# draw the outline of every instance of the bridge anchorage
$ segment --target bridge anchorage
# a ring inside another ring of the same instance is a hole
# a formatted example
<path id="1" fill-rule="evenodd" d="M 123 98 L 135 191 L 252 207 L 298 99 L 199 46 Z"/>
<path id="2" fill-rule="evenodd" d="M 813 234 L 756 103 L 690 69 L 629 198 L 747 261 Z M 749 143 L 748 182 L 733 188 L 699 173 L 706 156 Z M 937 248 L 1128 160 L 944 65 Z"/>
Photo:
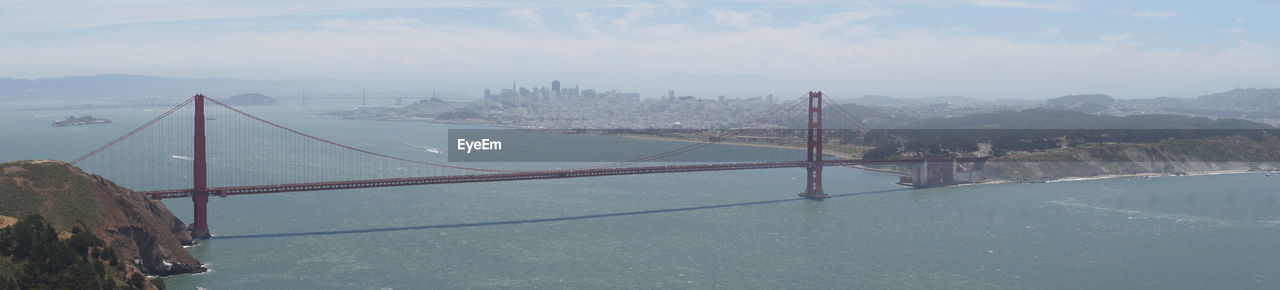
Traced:
<path id="1" fill-rule="evenodd" d="M 655 166 L 628 165 L 655 160 L 689 152 L 717 142 L 716 138 L 670 151 L 622 162 L 568 169 L 532 170 L 507 170 L 465 167 L 444 163 L 435 163 L 403 158 L 364 150 L 303 133 L 244 112 L 201 94 L 196 95 L 149 122 L 71 162 L 75 164 L 103 151 L 190 104 L 194 106 L 194 120 L 192 162 L 192 183 L 190 188 L 146 191 L 140 193 L 152 199 L 189 198 L 193 201 L 193 221 L 188 227 L 194 239 L 207 239 L 211 237 L 208 215 L 209 195 L 225 197 L 243 195 L 403 186 L 571 178 L 628 175 L 782 168 L 806 168 L 805 190 L 797 195 L 812 200 L 822 200 L 832 197 L 823 190 L 823 167 L 839 166 L 887 164 L 906 164 L 913 171 L 899 180 L 901 184 L 916 187 L 928 187 L 975 181 L 981 178 L 981 170 L 986 158 L 932 158 L 871 160 L 861 159 L 843 159 L 825 160 L 823 152 L 824 137 L 823 118 L 824 103 L 835 109 L 837 115 L 856 121 L 849 113 L 835 103 L 826 103 L 823 92 L 815 91 L 788 102 L 765 118 L 770 118 L 808 102 L 807 158 L 801 161 L 749 162 Z M 325 147 L 348 152 L 371 155 L 386 160 L 412 163 L 454 172 L 459 170 L 464 173 L 448 173 L 428 176 L 258 185 L 241 185 L 210 187 L 206 141 L 206 103 L 217 104 L 229 114 L 234 113 L 252 120 L 289 136 L 302 137 L 304 141 L 323 143 Z"/>

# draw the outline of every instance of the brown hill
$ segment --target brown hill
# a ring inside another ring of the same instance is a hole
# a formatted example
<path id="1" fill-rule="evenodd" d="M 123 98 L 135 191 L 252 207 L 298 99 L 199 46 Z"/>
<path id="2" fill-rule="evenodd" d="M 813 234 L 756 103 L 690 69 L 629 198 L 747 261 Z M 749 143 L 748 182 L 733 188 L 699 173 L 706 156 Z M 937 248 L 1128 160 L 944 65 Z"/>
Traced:
<path id="1" fill-rule="evenodd" d="M 0 163 L 0 215 L 18 217 L 40 214 L 57 230 L 70 232 L 75 227 L 87 229 L 105 241 L 106 245 L 116 250 L 123 261 L 129 261 L 131 269 L 151 275 L 168 275 L 206 271 L 201 264 L 182 247 L 193 243 L 184 223 L 175 217 L 161 202 L 149 200 L 134 192 L 100 176 L 89 174 L 65 162 L 45 160 Z"/>

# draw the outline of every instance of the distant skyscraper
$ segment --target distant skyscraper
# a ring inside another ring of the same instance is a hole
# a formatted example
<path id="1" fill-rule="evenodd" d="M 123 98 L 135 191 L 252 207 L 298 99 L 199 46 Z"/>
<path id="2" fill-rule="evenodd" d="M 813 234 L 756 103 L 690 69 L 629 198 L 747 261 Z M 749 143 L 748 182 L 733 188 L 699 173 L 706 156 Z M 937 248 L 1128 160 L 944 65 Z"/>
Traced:
<path id="1" fill-rule="evenodd" d="M 557 80 L 553 80 L 551 84 L 551 89 L 554 93 L 558 98 L 561 94 L 560 93 L 560 82 Z"/>
<path id="2" fill-rule="evenodd" d="M 668 93 L 668 98 L 673 99 L 675 98 L 675 95 L 674 90 L 669 90 Z"/>

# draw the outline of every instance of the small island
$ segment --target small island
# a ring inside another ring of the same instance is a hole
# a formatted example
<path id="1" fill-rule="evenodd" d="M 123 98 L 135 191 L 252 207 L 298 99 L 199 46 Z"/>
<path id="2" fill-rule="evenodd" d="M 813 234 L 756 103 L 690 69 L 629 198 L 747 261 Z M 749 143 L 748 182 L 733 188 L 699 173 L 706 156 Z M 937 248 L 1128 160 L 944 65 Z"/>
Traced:
<path id="1" fill-rule="evenodd" d="M 52 123 L 52 127 L 76 126 L 83 125 L 104 124 L 108 124 L 112 122 L 107 119 L 96 118 L 89 115 L 84 115 L 79 117 L 73 116 L 69 116 L 62 120 L 56 121 Z"/>

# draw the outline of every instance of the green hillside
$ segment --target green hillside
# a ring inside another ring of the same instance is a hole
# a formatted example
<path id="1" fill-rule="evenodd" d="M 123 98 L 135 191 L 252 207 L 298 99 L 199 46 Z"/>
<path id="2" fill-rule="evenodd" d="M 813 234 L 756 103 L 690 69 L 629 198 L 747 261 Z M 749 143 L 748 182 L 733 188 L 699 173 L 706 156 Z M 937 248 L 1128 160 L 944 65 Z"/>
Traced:
<path id="1" fill-rule="evenodd" d="M 38 215 L 41 224 L 65 237 L 68 233 L 81 232 L 94 236 L 122 262 L 119 267 L 121 275 L 169 275 L 204 271 L 200 264 L 182 246 L 193 243 L 184 223 L 175 217 L 158 201 L 151 201 L 139 194 L 96 175 L 90 175 L 71 165 L 60 161 L 39 160 L 0 163 L 0 206 L 0 216 L 24 218 L 23 222 L 28 222 L 27 218 Z M 30 277 L 15 274 L 24 263 L 22 259 L 1 259 L 0 280 L 7 278 Z M 40 244 L 52 246 L 47 240 L 39 240 Z"/>

